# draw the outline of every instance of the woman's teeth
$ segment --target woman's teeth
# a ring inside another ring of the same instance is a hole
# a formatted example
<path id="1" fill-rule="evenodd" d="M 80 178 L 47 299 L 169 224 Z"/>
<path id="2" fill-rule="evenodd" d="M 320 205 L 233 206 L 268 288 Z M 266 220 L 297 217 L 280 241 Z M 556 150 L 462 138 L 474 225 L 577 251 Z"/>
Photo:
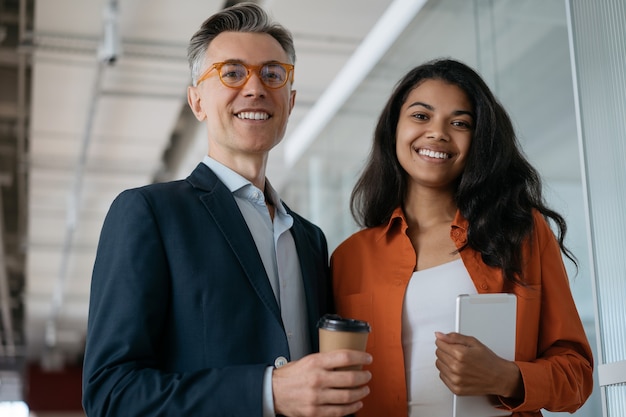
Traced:
<path id="1" fill-rule="evenodd" d="M 446 153 L 442 152 L 438 152 L 426 149 L 418 149 L 418 154 L 427 156 L 433 158 L 442 159 L 446 159 L 450 158 L 450 155 Z"/>

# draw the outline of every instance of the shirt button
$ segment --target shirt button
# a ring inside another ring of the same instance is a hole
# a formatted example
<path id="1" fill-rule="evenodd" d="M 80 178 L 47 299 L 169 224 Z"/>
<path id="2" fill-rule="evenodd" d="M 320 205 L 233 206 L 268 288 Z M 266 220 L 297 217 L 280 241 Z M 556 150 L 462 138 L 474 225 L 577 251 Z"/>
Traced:
<path id="1" fill-rule="evenodd" d="M 287 364 L 288 362 L 286 358 L 282 356 L 280 356 L 275 359 L 274 366 L 275 368 L 279 368 Z"/>
<path id="2" fill-rule="evenodd" d="M 482 283 L 480 286 L 481 288 L 485 290 L 488 289 L 488 285 L 486 283 Z"/>

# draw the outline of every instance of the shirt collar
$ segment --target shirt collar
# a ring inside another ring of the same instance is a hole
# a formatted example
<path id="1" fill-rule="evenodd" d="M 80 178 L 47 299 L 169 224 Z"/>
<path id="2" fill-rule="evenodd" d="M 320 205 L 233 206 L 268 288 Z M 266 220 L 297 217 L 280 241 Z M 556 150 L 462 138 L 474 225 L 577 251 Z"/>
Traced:
<path id="1" fill-rule="evenodd" d="M 239 195 L 250 200 L 255 200 L 254 193 L 248 193 L 245 188 L 257 190 L 259 189 L 250 182 L 250 181 L 228 167 L 207 155 L 205 155 L 202 162 L 209 167 L 231 192 L 231 193 Z M 272 186 L 268 179 L 266 177 L 266 191 L 272 197 L 272 202 L 279 213 L 286 215 L 287 213 L 276 190 Z M 264 190 L 258 190 L 262 193 Z"/>
<path id="2" fill-rule="evenodd" d="M 209 167 L 226 187 L 233 193 L 251 183 L 251 182 L 236 172 L 214 159 L 208 156 L 204 156 L 203 163 Z"/>
<path id="3" fill-rule="evenodd" d="M 389 233 L 395 232 L 395 233 L 399 232 L 406 233 L 406 230 L 408 227 L 404 213 L 401 207 L 399 205 L 392 213 L 386 225 L 381 225 L 381 232 L 377 239 L 382 239 Z"/>
<path id="4" fill-rule="evenodd" d="M 463 230 L 466 233 L 468 229 L 469 223 L 467 219 L 461 214 L 460 210 L 457 210 L 455 217 L 453 220 L 452 224 L 452 228 L 459 228 Z"/>
<path id="5" fill-rule="evenodd" d="M 386 225 L 382 225 L 381 232 L 378 238 L 382 238 L 389 233 L 394 232 L 400 232 L 405 233 L 408 226 L 402 207 L 398 206 L 392 213 Z M 458 209 L 457 211 L 451 225 L 451 229 L 461 229 L 464 236 L 467 232 L 469 222 L 461 213 Z"/>

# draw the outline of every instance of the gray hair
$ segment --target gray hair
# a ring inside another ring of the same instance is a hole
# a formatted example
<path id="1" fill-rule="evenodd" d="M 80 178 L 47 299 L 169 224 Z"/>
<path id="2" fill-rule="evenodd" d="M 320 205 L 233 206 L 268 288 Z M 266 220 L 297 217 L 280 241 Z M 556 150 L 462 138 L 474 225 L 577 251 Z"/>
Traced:
<path id="1" fill-rule="evenodd" d="M 194 87 L 203 68 L 206 52 L 211 41 L 218 35 L 223 32 L 267 33 L 276 39 L 287 54 L 291 64 L 295 64 L 295 49 L 291 32 L 281 25 L 272 21 L 264 10 L 256 4 L 249 2 L 243 2 L 225 9 L 213 15 L 204 21 L 199 30 L 190 38 L 187 54 Z"/>

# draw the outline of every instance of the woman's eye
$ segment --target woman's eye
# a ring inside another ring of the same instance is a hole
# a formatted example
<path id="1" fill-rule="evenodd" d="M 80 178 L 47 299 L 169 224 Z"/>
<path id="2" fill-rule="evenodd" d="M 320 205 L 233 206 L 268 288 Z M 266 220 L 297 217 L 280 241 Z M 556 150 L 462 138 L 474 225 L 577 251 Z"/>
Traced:
<path id="1" fill-rule="evenodd" d="M 470 123 L 465 121 L 455 121 L 451 123 L 454 124 L 452 125 L 459 127 L 469 129 L 473 128 L 472 127 Z"/>
<path id="2" fill-rule="evenodd" d="M 420 113 L 415 113 L 417 114 L 413 114 L 412 117 L 421 120 L 426 120 L 427 118 L 428 117 L 424 114 Z"/>

